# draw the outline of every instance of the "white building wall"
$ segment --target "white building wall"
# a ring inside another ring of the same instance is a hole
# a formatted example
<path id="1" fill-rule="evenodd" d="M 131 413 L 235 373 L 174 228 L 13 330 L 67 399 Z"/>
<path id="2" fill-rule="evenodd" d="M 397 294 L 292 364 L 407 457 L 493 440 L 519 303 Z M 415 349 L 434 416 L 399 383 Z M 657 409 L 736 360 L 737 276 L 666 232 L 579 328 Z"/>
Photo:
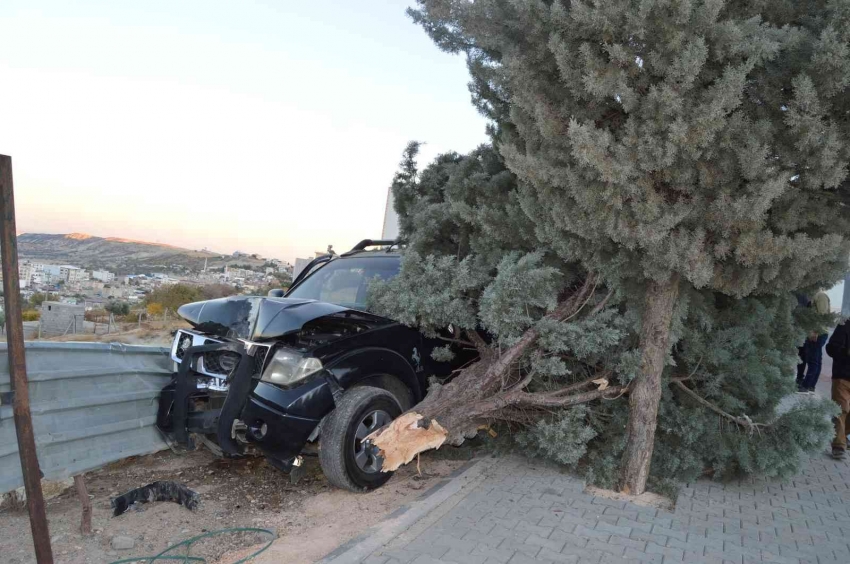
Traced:
<path id="1" fill-rule="evenodd" d="M 391 188 L 388 188 L 387 199 L 386 199 L 384 219 L 381 238 L 385 240 L 393 240 L 398 238 L 399 234 L 398 216 L 394 208 L 394 200 Z"/>
<path id="2" fill-rule="evenodd" d="M 296 258 L 295 263 L 293 269 L 293 273 L 292 275 L 293 281 L 300 273 L 309 263 L 313 259 L 301 258 Z"/>
<path id="3" fill-rule="evenodd" d="M 115 278 L 115 274 L 111 272 L 102 270 L 96 270 L 92 272 L 92 278 L 106 283 L 110 282 Z"/>

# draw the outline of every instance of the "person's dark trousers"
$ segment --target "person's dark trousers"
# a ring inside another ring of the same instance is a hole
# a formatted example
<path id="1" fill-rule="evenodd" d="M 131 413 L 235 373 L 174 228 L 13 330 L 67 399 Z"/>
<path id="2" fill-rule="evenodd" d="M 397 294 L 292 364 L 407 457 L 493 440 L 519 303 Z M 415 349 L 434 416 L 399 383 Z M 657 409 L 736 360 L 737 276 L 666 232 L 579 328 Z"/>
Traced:
<path id="1" fill-rule="evenodd" d="M 798 348 L 800 362 L 797 367 L 797 372 L 796 383 L 798 388 L 802 388 L 807 364 L 807 360 L 806 356 L 807 352 L 805 345 Z"/>
<path id="2" fill-rule="evenodd" d="M 805 345 L 806 350 L 806 363 L 808 367 L 804 378 L 802 388 L 809 390 L 814 390 L 818 381 L 821 372 L 822 366 L 823 348 L 828 340 L 828 334 L 823 334 L 818 336 L 817 341 L 807 341 Z M 798 367 L 798 377 L 799 375 L 799 365 Z"/>

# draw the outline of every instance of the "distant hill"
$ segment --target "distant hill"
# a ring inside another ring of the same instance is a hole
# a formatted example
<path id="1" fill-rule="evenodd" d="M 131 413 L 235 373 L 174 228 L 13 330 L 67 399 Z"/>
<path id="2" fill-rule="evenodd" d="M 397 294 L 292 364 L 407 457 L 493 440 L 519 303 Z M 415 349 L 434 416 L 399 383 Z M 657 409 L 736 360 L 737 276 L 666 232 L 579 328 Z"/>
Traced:
<path id="1" fill-rule="evenodd" d="M 249 264 L 253 266 L 260 266 L 264 261 L 243 257 L 235 258 L 231 256 L 213 252 L 192 250 L 164 244 L 138 241 L 113 237 L 98 237 L 80 233 L 56 234 L 25 233 L 18 236 L 18 251 L 21 258 L 56 264 L 67 264 L 88 268 L 105 269 L 121 274 L 152 272 L 179 271 L 185 269 L 198 270 L 202 269 L 206 258 L 209 268 L 221 267 L 227 264 Z"/>

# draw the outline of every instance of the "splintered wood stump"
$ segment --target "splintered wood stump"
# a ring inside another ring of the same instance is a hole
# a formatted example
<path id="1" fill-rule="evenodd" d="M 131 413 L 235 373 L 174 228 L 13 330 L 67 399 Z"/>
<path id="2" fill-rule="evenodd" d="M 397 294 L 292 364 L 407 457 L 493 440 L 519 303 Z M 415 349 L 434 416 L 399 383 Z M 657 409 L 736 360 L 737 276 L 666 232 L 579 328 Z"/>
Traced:
<path id="1" fill-rule="evenodd" d="M 82 507 L 82 512 L 80 530 L 82 535 L 85 536 L 91 535 L 92 529 L 91 519 L 92 515 L 92 507 L 91 503 L 83 475 L 78 475 L 73 477 L 78 497 Z"/>
<path id="2" fill-rule="evenodd" d="M 420 453 L 426 450 L 439 448 L 446 440 L 448 433 L 438 422 L 424 419 L 421 414 L 414 412 L 407 412 L 395 420 L 390 426 L 372 433 L 367 439 L 373 439 L 376 446 L 381 449 L 383 460 L 382 471 L 392 471 L 411 461 Z"/>

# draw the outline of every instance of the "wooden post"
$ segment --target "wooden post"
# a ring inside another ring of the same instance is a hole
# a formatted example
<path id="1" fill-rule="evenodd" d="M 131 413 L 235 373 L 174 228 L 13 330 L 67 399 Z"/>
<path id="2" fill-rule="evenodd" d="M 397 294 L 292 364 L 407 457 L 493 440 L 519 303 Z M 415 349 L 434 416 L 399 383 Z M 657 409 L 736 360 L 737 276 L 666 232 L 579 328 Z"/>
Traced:
<path id="1" fill-rule="evenodd" d="M 2 263 L 3 283 L 6 309 L 8 354 L 11 387 L 14 398 L 13 412 L 18 445 L 36 560 L 38 564 L 53 564 L 53 558 L 43 493 L 41 487 L 41 476 L 35 444 L 29 399 L 20 295 L 16 228 L 11 157 L 0 154 L 0 251 Z"/>
<path id="2" fill-rule="evenodd" d="M 83 474 L 74 476 L 74 481 L 78 497 L 82 507 L 82 511 L 80 531 L 83 536 L 91 535 L 92 529 L 91 521 L 92 513 L 92 507 Z"/>

